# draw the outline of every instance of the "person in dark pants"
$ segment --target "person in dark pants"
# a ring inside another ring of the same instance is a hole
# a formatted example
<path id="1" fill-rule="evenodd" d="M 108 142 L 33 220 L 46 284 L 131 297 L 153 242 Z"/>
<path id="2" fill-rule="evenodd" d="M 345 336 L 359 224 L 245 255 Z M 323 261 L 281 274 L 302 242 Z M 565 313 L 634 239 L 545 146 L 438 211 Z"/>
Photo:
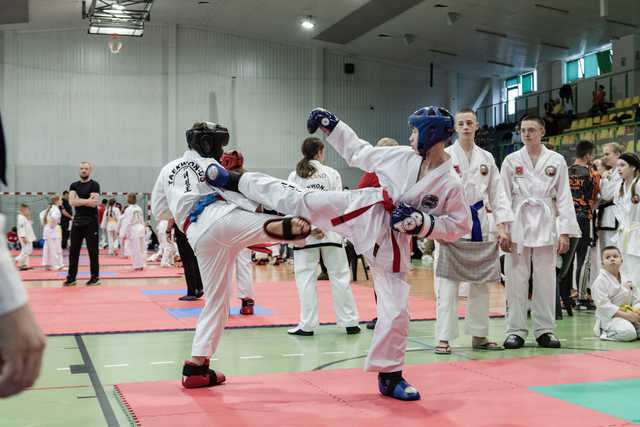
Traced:
<path id="1" fill-rule="evenodd" d="M 76 284 L 76 276 L 78 269 L 79 257 L 83 239 L 85 239 L 87 248 L 89 254 L 91 275 L 90 280 L 86 283 L 88 286 L 99 285 L 98 232 L 99 227 L 97 206 L 99 201 L 100 187 L 98 183 L 90 178 L 91 172 L 91 165 L 87 162 L 81 162 L 79 172 L 80 180 L 72 183 L 69 189 L 69 203 L 75 207 L 75 213 L 70 234 L 71 243 L 69 255 L 69 267 L 67 279 L 62 285 L 67 286 L 72 286 Z"/>
<path id="2" fill-rule="evenodd" d="M 187 295 L 180 297 L 179 300 L 188 301 L 196 300 L 203 296 L 203 286 L 199 269 L 196 257 L 190 245 L 186 236 L 175 223 L 174 219 L 171 219 L 167 228 L 167 237 L 169 238 L 171 230 L 173 227 L 175 239 L 184 270 L 185 278 L 187 285 Z"/>
<path id="3" fill-rule="evenodd" d="M 69 191 L 65 190 L 62 194 L 61 218 L 60 225 L 62 233 L 62 249 L 67 249 L 70 232 L 69 229 L 69 223 L 73 218 L 73 209 L 69 202 Z"/>

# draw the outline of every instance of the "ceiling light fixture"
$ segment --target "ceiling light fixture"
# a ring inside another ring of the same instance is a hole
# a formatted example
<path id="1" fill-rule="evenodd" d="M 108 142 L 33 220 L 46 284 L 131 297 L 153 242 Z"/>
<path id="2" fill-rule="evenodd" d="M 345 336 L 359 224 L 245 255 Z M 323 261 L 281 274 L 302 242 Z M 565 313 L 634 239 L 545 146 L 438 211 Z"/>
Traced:
<path id="1" fill-rule="evenodd" d="M 300 25 L 306 30 L 312 30 L 316 25 L 312 15 L 307 15 L 309 16 L 304 17 L 301 22 Z"/>
<path id="2" fill-rule="evenodd" d="M 144 21 L 150 21 L 150 11 L 154 0 L 86 0 L 82 2 L 82 17 L 89 20 L 89 34 L 107 34 L 105 35 L 117 34 L 121 36 L 142 36 L 144 32 Z"/>

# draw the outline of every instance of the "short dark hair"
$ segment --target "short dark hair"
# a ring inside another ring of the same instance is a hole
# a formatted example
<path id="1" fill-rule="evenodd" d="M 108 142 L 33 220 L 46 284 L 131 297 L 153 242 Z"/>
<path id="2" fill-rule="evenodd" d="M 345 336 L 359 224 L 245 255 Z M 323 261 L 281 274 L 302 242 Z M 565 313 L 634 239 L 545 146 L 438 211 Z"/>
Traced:
<path id="1" fill-rule="evenodd" d="M 610 250 L 616 250 L 621 256 L 622 254 L 620 250 L 617 246 L 611 245 L 604 247 L 601 252 L 601 259 L 604 254 L 605 251 Z"/>
<path id="2" fill-rule="evenodd" d="M 588 154 L 592 154 L 594 150 L 594 145 L 591 141 L 585 140 L 581 140 L 577 143 L 576 148 L 576 158 L 582 158 L 586 155 Z"/>
<path id="3" fill-rule="evenodd" d="M 522 123 L 522 122 L 527 121 L 534 121 L 538 123 L 544 130 L 545 126 L 545 122 L 540 116 L 536 115 L 525 115 L 520 121 L 517 126 L 517 128 L 519 131 Z"/>
<path id="4" fill-rule="evenodd" d="M 107 199 L 102 199 L 101 204 L 106 204 L 107 203 Z"/>
<path id="5" fill-rule="evenodd" d="M 473 114 L 477 122 L 477 116 L 475 112 L 470 108 L 463 108 L 459 110 L 454 114 L 470 113 Z"/>
<path id="6" fill-rule="evenodd" d="M 63 196 L 69 194 L 69 191 L 66 190 L 65 189 L 62 193 Z"/>
<path id="7" fill-rule="evenodd" d="M 599 87 L 598 85 L 599 89 L 605 89 L 604 85 L 599 85 Z"/>

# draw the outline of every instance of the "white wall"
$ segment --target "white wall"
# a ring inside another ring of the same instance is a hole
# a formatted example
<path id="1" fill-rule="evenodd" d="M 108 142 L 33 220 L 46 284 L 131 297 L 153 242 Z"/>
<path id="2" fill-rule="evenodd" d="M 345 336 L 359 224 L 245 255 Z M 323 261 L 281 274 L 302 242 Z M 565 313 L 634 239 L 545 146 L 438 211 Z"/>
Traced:
<path id="1" fill-rule="evenodd" d="M 165 25 L 147 27 L 143 38 L 123 38 L 124 46 L 117 56 L 107 52 L 107 37 L 87 35 L 86 29 L 32 32 L 0 31 L 0 105 L 8 141 L 9 163 L 9 186 L 5 191 L 61 191 L 77 178 L 77 163 L 88 159 L 94 166 L 94 178 L 100 182 L 103 191 L 150 191 L 160 166 L 185 151 L 184 132 L 195 121 L 205 119 L 214 120 L 229 126 L 231 133 L 230 147 L 244 151 L 247 168 L 286 177 L 299 159 L 307 114 L 319 99 L 361 134 L 362 138 L 375 142 L 379 137 L 390 136 L 405 144 L 407 139 L 407 116 L 420 106 L 433 104 L 446 105 L 447 81 L 445 72 L 436 73 L 435 88 L 428 87 L 428 70 L 392 64 L 309 48 L 283 45 L 196 29 Z M 362 172 L 351 170 L 329 149 L 327 163 L 343 171 L 345 185 L 355 186 Z M 343 62 L 355 62 L 357 71 L 352 75 L 343 74 Z M 311 68 L 322 65 L 322 72 Z"/>

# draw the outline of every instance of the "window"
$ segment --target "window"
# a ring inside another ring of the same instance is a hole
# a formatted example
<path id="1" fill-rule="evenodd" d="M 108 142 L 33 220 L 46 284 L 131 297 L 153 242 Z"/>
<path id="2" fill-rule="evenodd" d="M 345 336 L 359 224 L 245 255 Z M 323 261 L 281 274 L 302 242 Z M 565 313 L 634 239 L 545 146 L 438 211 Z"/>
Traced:
<path id="1" fill-rule="evenodd" d="M 568 83 L 579 79 L 595 77 L 605 73 L 611 72 L 611 59 L 613 54 L 611 49 L 607 49 L 600 52 L 592 53 L 581 58 L 570 61 L 566 63 L 566 82 Z"/>
<path id="2" fill-rule="evenodd" d="M 535 71 L 520 75 L 509 78 L 505 80 L 505 85 L 507 89 L 507 99 L 508 115 L 514 115 L 516 108 L 516 98 L 521 95 L 536 91 L 536 86 Z"/>

